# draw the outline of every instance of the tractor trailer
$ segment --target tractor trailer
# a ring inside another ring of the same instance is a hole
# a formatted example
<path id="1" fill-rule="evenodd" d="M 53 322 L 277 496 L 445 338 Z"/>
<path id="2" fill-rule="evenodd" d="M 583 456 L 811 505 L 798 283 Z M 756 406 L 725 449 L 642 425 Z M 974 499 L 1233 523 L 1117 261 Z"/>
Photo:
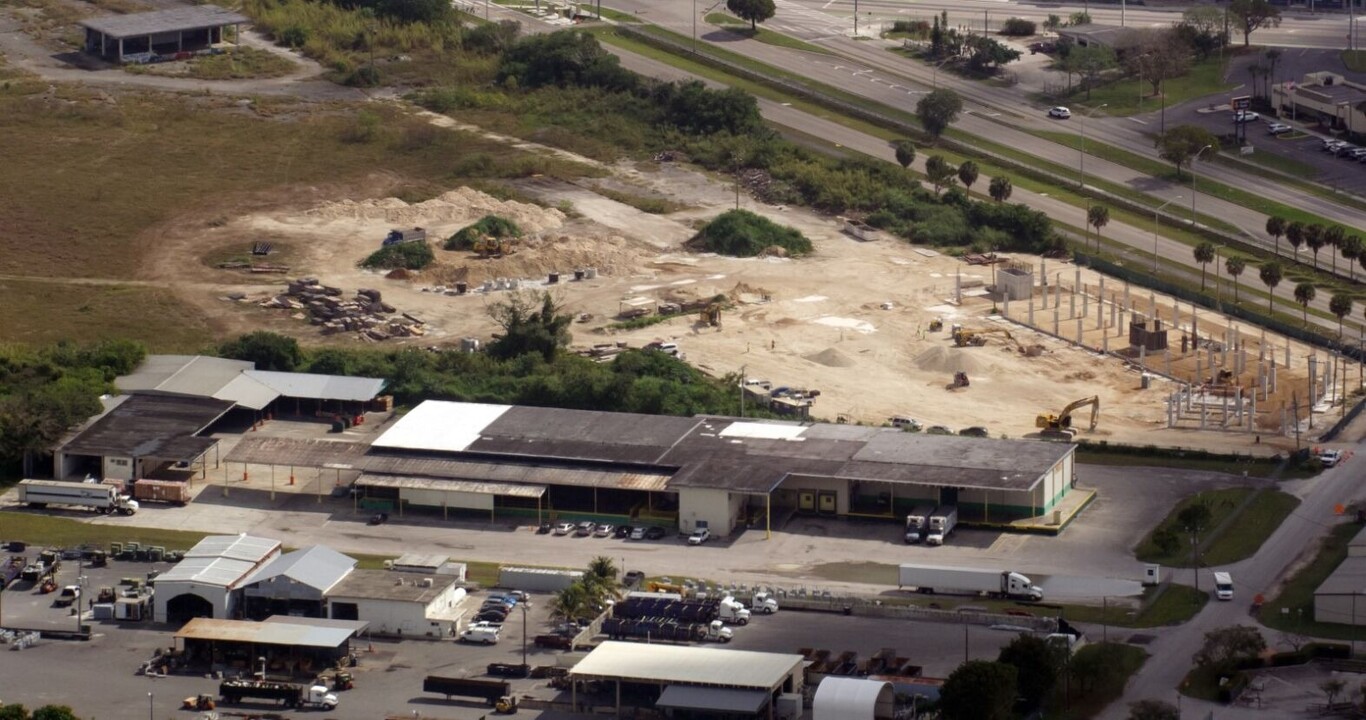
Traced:
<path id="1" fill-rule="evenodd" d="M 119 512 L 124 515 L 132 515 L 137 511 L 139 506 L 137 502 L 114 486 L 102 484 L 44 480 L 24 479 L 19 484 L 19 501 L 35 508 L 43 508 L 50 504 L 88 507 L 99 513 Z"/>
<path id="2" fill-rule="evenodd" d="M 939 507 L 931 514 L 925 541 L 927 545 L 938 546 L 943 545 L 947 537 L 956 527 L 958 520 L 958 511 L 956 506 L 945 505 Z"/>
<path id="3" fill-rule="evenodd" d="M 921 505 L 913 508 L 911 513 L 906 517 L 904 540 L 905 544 L 916 544 L 923 541 L 929 525 L 929 519 L 935 508 L 931 505 Z"/>
<path id="4" fill-rule="evenodd" d="M 912 564 L 900 564 L 898 587 L 925 593 L 964 594 L 1038 601 L 1043 599 L 1043 592 L 1026 576 L 1016 572 L 943 567 Z"/>
<path id="5" fill-rule="evenodd" d="M 286 683 L 252 680 L 224 680 L 219 687 L 219 693 L 224 704 L 238 704 L 244 699 L 274 700 L 285 706 L 298 708 L 315 707 L 332 710 L 338 706 L 338 697 L 322 685 L 297 685 Z"/>

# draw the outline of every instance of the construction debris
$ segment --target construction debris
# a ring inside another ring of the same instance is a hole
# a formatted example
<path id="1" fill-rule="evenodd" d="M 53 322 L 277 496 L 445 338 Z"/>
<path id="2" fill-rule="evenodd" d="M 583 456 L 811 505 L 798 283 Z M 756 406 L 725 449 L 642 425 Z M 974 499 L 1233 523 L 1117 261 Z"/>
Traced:
<path id="1" fill-rule="evenodd" d="M 319 327 L 323 335 L 354 331 L 362 341 L 383 341 L 391 338 L 420 337 L 426 334 L 425 322 L 407 313 L 397 314 L 396 308 L 382 301 L 381 291 L 373 289 L 359 289 L 352 300 L 343 299 L 344 292 L 341 288 L 322 285 L 316 278 L 300 278 L 289 283 L 286 292 L 263 301 L 259 304 L 266 308 L 307 311 L 310 323 Z"/>

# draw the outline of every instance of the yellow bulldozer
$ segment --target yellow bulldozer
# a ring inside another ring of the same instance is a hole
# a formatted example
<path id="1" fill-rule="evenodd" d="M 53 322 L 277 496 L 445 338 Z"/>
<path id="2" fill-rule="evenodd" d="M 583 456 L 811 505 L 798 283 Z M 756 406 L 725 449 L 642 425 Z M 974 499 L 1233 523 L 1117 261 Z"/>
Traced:
<path id="1" fill-rule="evenodd" d="M 722 304 L 714 302 L 699 311 L 699 323 L 705 327 L 721 327 Z"/>
<path id="2" fill-rule="evenodd" d="M 1003 334 L 1007 340 L 1013 340 L 1013 336 L 1005 328 L 994 328 L 970 330 L 955 325 L 952 332 L 952 338 L 956 346 L 960 347 L 985 345 L 987 341 L 987 336 L 995 334 Z"/>
<path id="3" fill-rule="evenodd" d="M 516 239 L 511 237 L 501 238 L 486 235 L 482 235 L 473 242 L 472 249 L 482 258 L 500 257 L 514 254 L 516 250 Z"/>
<path id="4" fill-rule="evenodd" d="M 1100 405 L 1098 396 L 1093 396 L 1086 398 L 1080 399 L 1069 404 L 1056 414 L 1043 413 L 1036 416 L 1035 426 L 1041 430 L 1041 435 L 1046 437 L 1050 436 L 1057 437 L 1062 436 L 1071 437 L 1075 432 L 1073 421 L 1074 412 L 1089 405 L 1091 409 L 1088 431 L 1093 431 L 1097 428 Z"/>

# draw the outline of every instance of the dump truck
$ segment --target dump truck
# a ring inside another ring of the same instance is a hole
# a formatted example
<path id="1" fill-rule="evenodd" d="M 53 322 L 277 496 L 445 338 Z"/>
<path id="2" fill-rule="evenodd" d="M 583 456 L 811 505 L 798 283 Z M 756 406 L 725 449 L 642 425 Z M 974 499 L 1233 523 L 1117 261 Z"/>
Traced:
<path id="1" fill-rule="evenodd" d="M 1043 599 L 1043 593 L 1027 576 L 1012 571 L 982 570 L 910 564 L 901 564 L 899 568 L 898 587 L 925 593 L 962 594 L 1038 601 Z"/>
<path id="2" fill-rule="evenodd" d="M 421 242 L 426 240 L 426 232 L 424 228 L 419 227 L 415 227 L 411 229 L 392 229 L 382 242 L 382 246 L 389 246 L 403 243 L 414 242 Z"/>
<path id="3" fill-rule="evenodd" d="M 904 543 L 909 544 L 919 543 L 923 540 L 928 529 L 929 519 L 935 508 L 931 505 L 917 505 L 906 518 L 904 536 Z"/>
<path id="4" fill-rule="evenodd" d="M 423 682 L 423 692 L 442 694 L 449 700 L 453 697 L 471 697 L 483 700 L 490 706 L 494 706 L 500 698 L 511 696 L 510 684 L 506 681 L 498 680 L 486 680 L 471 678 L 452 678 L 436 676 L 427 676 Z"/>
<path id="5" fill-rule="evenodd" d="M 188 484 L 184 482 L 142 479 L 138 479 L 132 486 L 132 496 L 139 501 L 165 502 L 184 506 L 191 500 Z"/>
<path id="6" fill-rule="evenodd" d="M 284 706 L 297 708 L 316 707 L 331 710 L 335 709 L 339 703 L 337 696 L 322 685 L 298 685 L 287 683 L 241 679 L 223 681 L 218 688 L 222 703 L 229 704 L 237 704 L 246 699 L 273 700 Z"/>
<path id="7" fill-rule="evenodd" d="M 936 546 L 942 545 L 947 537 L 957 525 L 958 519 L 958 511 L 956 506 L 945 505 L 939 507 L 930 515 L 928 528 L 925 540 L 926 544 Z"/>
<path id="8" fill-rule="evenodd" d="M 27 504 L 31 507 L 41 509 L 51 504 L 87 507 L 99 513 L 107 514 L 116 511 L 124 515 L 132 515 L 138 510 L 138 503 L 127 495 L 123 494 L 114 486 L 95 483 L 26 479 L 19 482 L 19 502 Z"/>

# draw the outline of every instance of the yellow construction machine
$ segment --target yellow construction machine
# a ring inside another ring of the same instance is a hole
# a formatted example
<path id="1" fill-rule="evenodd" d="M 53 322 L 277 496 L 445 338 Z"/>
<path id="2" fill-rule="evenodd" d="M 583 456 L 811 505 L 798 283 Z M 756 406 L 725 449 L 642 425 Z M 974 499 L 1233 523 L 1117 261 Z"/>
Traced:
<path id="1" fill-rule="evenodd" d="M 1041 435 L 1065 435 L 1069 437 L 1075 432 L 1073 428 L 1073 412 L 1087 406 L 1091 406 L 1091 413 L 1088 431 L 1094 431 L 1098 422 L 1100 404 L 1098 396 L 1090 396 L 1073 402 L 1064 407 L 1058 414 L 1040 414 L 1036 417 L 1035 426 L 1042 430 Z"/>
<path id="2" fill-rule="evenodd" d="M 1013 336 L 1005 328 L 994 328 L 971 330 L 965 329 L 960 326 L 954 326 L 952 336 L 955 345 L 959 347 L 972 346 L 982 346 L 986 344 L 986 336 L 994 334 L 1003 334 L 1007 340 L 1013 340 Z"/>
<path id="3" fill-rule="evenodd" d="M 498 257 L 515 254 L 516 250 L 516 239 L 511 237 L 501 238 L 488 235 L 482 235 L 473 242 L 472 249 L 483 258 Z"/>
<path id="4" fill-rule="evenodd" d="M 699 312 L 699 323 L 705 327 L 721 327 L 722 304 L 714 302 L 709 304 Z"/>

